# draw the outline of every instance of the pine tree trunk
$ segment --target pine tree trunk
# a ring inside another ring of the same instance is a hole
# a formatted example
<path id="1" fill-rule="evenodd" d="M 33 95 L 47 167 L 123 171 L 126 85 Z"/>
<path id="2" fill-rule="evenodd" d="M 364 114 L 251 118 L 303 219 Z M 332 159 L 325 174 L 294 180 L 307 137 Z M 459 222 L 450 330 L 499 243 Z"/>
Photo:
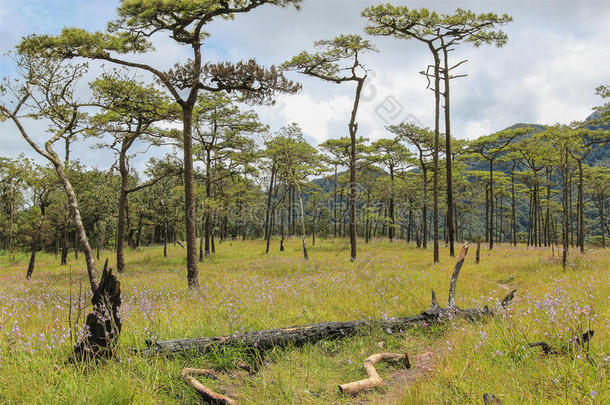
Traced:
<path id="1" fill-rule="evenodd" d="M 349 198 L 350 214 L 350 245 L 351 249 L 350 256 L 351 261 L 356 261 L 357 247 L 356 212 L 356 170 L 357 152 L 356 145 L 357 141 L 356 136 L 358 128 L 358 124 L 356 122 L 356 117 L 362 88 L 365 79 L 358 79 L 356 92 L 349 125 L 350 141 L 350 160 L 349 164 L 350 176 L 350 194 Z"/>
<path id="2" fill-rule="evenodd" d="M 62 241 L 62 248 L 60 261 L 60 265 L 67 265 L 68 247 L 68 225 L 66 224 L 65 226 L 64 233 Z"/>
<path id="3" fill-rule="evenodd" d="M 284 251 L 285 250 L 284 245 L 285 234 L 284 233 L 284 223 L 285 215 L 283 207 L 280 211 L 280 230 L 281 234 L 280 243 L 280 251 Z M 284 194 L 286 193 L 286 189 L 284 189 Z"/>
<path id="4" fill-rule="evenodd" d="M 42 227 L 45 215 L 45 207 L 43 203 L 40 204 L 41 213 L 38 224 L 36 232 L 32 245 L 30 260 L 28 266 L 26 274 L 26 279 L 30 280 L 34 270 L 36 253 L 41 247 L 41 241 Z"/>
<path id="5" fill-rule="evenodd" d="M 485 191 L 485 242 L 488 243 L 489 241 L 489 186 L 490 185 L 486 184 Z"/>
<path id="6" fill-rule="evenodd" d="M 563 206 L 563 243 L 562 264 L 565 269 L 567 263 L 567 259 L 569 244 L 569 200 L 568 193 L 569 187 L 568 174 L 568 170 L 567 166 L 562 169 L 563 175 L 563 194 L 562 198 Z"/>
<path id="7" fill-rule="evenodd" d="M 390 225 L 388 232 L 389 241 L 392 243 L 395 235 L 395 224 L 394 201 L 394 170 L 393 166 L 390 166 L 391 191 L 391 194 L 389 203 L 389 207 Z"/>
<path id="8" fill-rule="evenodd" d="M 194 179 L 192 141 L 192 128 L 193 108 L 196 98 L 191 95 L 187 103 L 182 106 L 183 130 L 184 171 L 185 212 L 185 216 L 187 265 L 187 279 L 188 287 L 192 289 L 199 288 L 197 260 L 196 221 L 195 212 Z"/>
<path id="9" fill-rule="evenodd" d="M 580 252 L 583 253 L 585 252 L 584 244 L 585 238 L 584 208 L 584 197 L 583 184 L 584 186 L 582 160 L 579 159 L 578 162 L 579 173 L 578 196 L 579 216 L 578 220 L 579 224 L 578 231 L 579 229 L 578 239 L 578 243 L 580 248 Z"/>
<path id="10" fill-rule="evenodd" d="M 500 190 L 500 196 L 499 201 L 500 199 L 499 214 L 499 226 L 498 239 L 498 243 L 501 244 L 503 240 L 504 233 L 503 232 L 503 186 Z"/>
<path id="11" fill-rule="evenodd" d="M 412 238 L 413 217 L 412 208 L 412 201 L 410 201 L 409 204 L 408 224 L 407 233 L 407 243 L 410 243 Z"/>
<path id="12" fill-rule="evenodd" d="M 89 280 L 92 292 L 95 292 L 97 288 L 96 275 L 97 274 L 93 252 L 91 248 L 83 225 L 76 195 L 55 152 L 51 148 L 51 144 L 46 145 L 47 151 L 54 159 L 52 162 L 59 177 L 63 185 L 65 191 L 67 195 L 76 231 L 81 243 L 86 258 L 87 270 Z"/>
<path id="13" fill-rule="evenodd" d="M 604 227 L 607 231 L 607 227 L 605 217 L 605 211 L 604 206 L 605 196 L 602 194 L 600 197 L 598 206 L 599 208 L 600 225 L 601 231 L 602 247 L 604 248 L 606 247 L 605 232 Z"/>
<path id="14" fill-rule="evenodd" d="M 269 186 L 268 190 L 267 203 L 265 215 L 265 223 L 264 236 L 266 241 L 269 241 L 271 232 L 270 225 L 271 220 L 272 198 L 273 188 L 274 184 L 275 170 L 275 162 L 271 169 L 271 174 Z M 267 242 L 266 254 L 269 250 L 269 244 Z"/>
<path id="15" fill-rule="evenodd" d="M 300 187 L 299 187 L 297 183 L 296 190 L 297 196 L 299 201 L 301 221 L 301 234 L 303 253 L 304 259 L 307 260 L 309 259 L 308 254 L 306 243 L 306 234 L 305 223 L 304 208 L 302 200 Z"/>
<path id="16" fill-rule="evenodd" d="M 435 82 L 434 88 L 435 96 L 435 120 L 434 139 L 433 162 L 434 167 L 433 180 L 433 263 L 439 263 L 439 217 L 438 196 L 439 188 L 439 161 L 440 139 L 440 128 L 439 124 L 440 108 L 440 59 L 437 52 L 434 48 L 433 44 L 429 42 L 429 46 L 434 56 L 435 66 L 434 72 Z"/>
<path id="17" fill-rule="evenodd" d="M 15 202 L 14 191 L 14 186 L 12 185 L 10 186 L 9 207 L 9 212 L 8 235 L 8 239 L 9 237 L 8 243 L 9 257 L 12 261 L 14 259 L 13 250 L 13 234 L 14 212 L 14 206 Z"/>
<path id="18" fill-rule="evenodd" d="M 164 236 L 163 243 L 163 251 L 164 257 L 167 257 L 167 250 L 168 234 L 168 230 L 167 221 L 164 221 L 164 227 L 163 238 Z"/>
<path id="19" fill-rule="evenodd" d="M 427 169 L 425 165 L 421 159 L 421 154 L 420 156 L 420 160 L 422 163 L 423 187 L 422 215 L 422 225 L 421 246 L 423 249 L 427 249 L 428 232 L 429 232 L 427 219 L 428 215 L 427 208 Z"/>
<path id="20" fill-rule="evenodd" d="M 334 191 L 333 210 L 334 222 L 333 237 L 336 238 L 337 236 L 337 166 L 335 163 L 334 170 Z"/>
<path id="21" fill-rule="evenodd" d="M 297 232 L 297 214 L 296 203 L 297 197 L 296 193 L 297 193 L 295 188 L 292 188 L 292 204 L 291 208 L 292 212 L 292 220 L 291 224 L 292 226 L 292 230 L 291 232 L 292 236 L 296 236 Z"/>
<path id="22" fill-rule="evenodd" d="M 452 170 L 451 132 L 450 125 L 450 77 L 448 59 L 448 49 L 445 45 L 443 48 L 444 58 L 444 102 L 445 140 L 446 182 L 447 182 L 447 188 L 446 192 L 447 196 L 447 229 L 449 242 L 450 256 L 455 257 L 454 246 L 454 234 L 455 230 L 454 223 L 454 208 L 453 193 Z"/>
<path id="23" fill-rule="evenodd" d="M 270 225 L 269 229 L 267 233 L 266 242 L 266 249 L 265 253 L 267 254 L 269 252 L 270 246 L 270 241 L 271 237 L 274 232 L 275 220 L 276 212 L 276 208 L 279 203 L 280 202 L 275 202 L 276 196 L 277 198 L 278 187 L 276 186 L 275 185 L 274 190 L 273 201 L 271 205 L 270 220 Z M 285 197 L 283 196 L 280 198 L 282 199 Z"/>
<path id="24" fill-rule="evenodd" d="M 568 186 L 568 225 L 570 229 L 568 233 L 570 236 L 570 247 L 574 247 L 574 205 L 572 205 L 572 190 L 573 192 L 572 185 L 572 173 L 570 172 L 568 179 L 569 179 Z"/>
<path id="25" fill-rule="evenodd" d="M 312 246 L 315 246 L 316 237 L 315 239 L 316 226 L 315 222 L 316 218 L 316 200 L 314 197 L 313 203 L 312 222 Z"/>
<path id="26" fill-rule="evenodd" d="M 494 243 L 494 193 L 493 170 L 493 159 L 489 159 L 489 200 L 490 204 L 489 227 L 489 249 L 492 250 Z"/>
<path id="27" fill-rule="evenodd" d="M 201 228 L 199 232 L 199 254 L 198 261 L 203 263 L 204 259 L 203 247 L 204 243 L 204 236 L 206 233 L 205 221 L 204 219 L 204 224 Z M 206 216 L 204 213 L 204 217 Z"/>
<path id="28" fill-rule="evenodd" d="M 510 173 L 511 189 L 511 214 L 513 229 L 513 246 L 517 246 L 517 218 L 515 206 L 515 176 L 514 165 Z"/>

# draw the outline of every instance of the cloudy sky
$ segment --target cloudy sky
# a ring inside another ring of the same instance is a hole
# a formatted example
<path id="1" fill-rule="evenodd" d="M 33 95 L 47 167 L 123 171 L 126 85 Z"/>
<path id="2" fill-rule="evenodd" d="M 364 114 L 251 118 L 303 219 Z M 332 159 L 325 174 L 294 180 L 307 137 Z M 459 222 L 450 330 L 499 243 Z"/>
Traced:
<path id="1" fill-rule="evenodd" d="M 440 12 L 451 12 L 459 7 L 481 12 L 508 13 L 515 20 L 504 28 L 510 39 L 504 48 L 462 46 L 452 54 L 453 61 L 468 60 L 459 71 L 469 76 L 454 81 L 452 87 L 452 130 L 455 137 L 470 139 L 497 131 L 518 122 L 548 124 L 584 119 L 600 101 L 594 93 L 594 88 L 610 81 L 610 3 L 606 0 L 562 0 L 396 1 L 392 4 L 431 8 Z M 206 44 L 204 58 L 211 61 L 248 59 L 253 56 L 264 65 L 279 64 L 304 49 L 310 49 L 314 40 L 331 38 L 341 33 L 362 33 L 365 20 L 359 15 L 364 7 L 381 2 L 371 0 L 305 0 L 301 11 L 264 6 L 230 21 L 216 21 L 207 28 L 211 35 Z M 364 91 L 364 101 L 359 112 L 359 134 L 373 140 L 388 135 L 383 126 L 406 120 L 431 126 L 433 122 L 433 93 L 426 89 L 426 81 L 418 72 L 431 62 L 429 51 L 419 42 L 386 38 L 373 38 L 380 52 L 368 56 L 363 60 L 372 73 Z M 256 108 L 262 120 L 274 129 L 291 122 L 299 123 L 312 143 L 348 135 L 347 126 L 355 86 L 349 83 L 338 85 L 290 73 L 290 77 L 303 83 L 302 93 L 278 98 L 274 106 Z M 113 17 L 118 0 L 0 0 L 0 50 L 2 54 L 14 47 L 23 36 L 33 33 L 57 34 L 64 27 L 80 27 L 90 30 L 102 30 Z M 166 69 L 189 56 L 188 49 L 176 46 L 164 35 L 152 38 L 157 52 L 134 58 Z M 15 156 L 21 152 L 34 154 L 10 123 L 0 123 L 0 156 Z M 106 169 L 113 163 L 110 152 L 90 151 L 90 144 L 84 142 L 76 147 L 75 156 L 85 163 Z M 9 76 L 15 72 L 11 60 L 0 55 L 0 76 Z M 43 122 L 28 122 L 28 129 L 44 138 Z M 141 168 L 146 156 L 135 161 Z"/>

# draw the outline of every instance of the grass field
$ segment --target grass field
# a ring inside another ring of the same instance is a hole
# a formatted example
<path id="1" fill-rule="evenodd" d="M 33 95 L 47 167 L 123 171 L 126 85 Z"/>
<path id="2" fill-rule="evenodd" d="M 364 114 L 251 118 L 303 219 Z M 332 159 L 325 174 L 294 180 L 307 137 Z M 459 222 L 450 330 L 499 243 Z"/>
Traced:
<path id="1" fill-rule="evenodd" d="M 512 309 L 481 323 L 458 321 L 442 326 L 423 325 L 399 334 L 374 329 L 354 338 L 289 349 L 277 349 L 256 360 L 237 350 L 187 358 L 141 358 L 131 350 L 143 345 L 145 340 L 208 336 L 326 321 L 405 316 L 419 313 L 430 305 L 430 289 L 435 288 L 440 302 L 445 304 L 454 261 L 443 248 L 439 265 L 431 265 L 432 252 L 399 242 L 375 241 L 367 245 L 360 241 L 358 261 L 350 264 L 348 240 L 322 240 L 310 249 L 310 261 L 302 260 L 299 240 L 291 239 L 285 252 L 279 252 L 275 241 L 270 254 L 265 256 L 263 241 L 230 241 L 217 245 L 217 254 L 199 266 L 201 289 L 197 293 L 187 290 L 184 250 L 173 246 L 165 259 L 159 246 L 126 252 L 126 272 L 120 276 L 123 298 L 122 313 L 123 327 L 116 360 L 98 364 L 65 364 L 71 348 L 68 315 L 75 319 L 80 281 L 84 292 L 89 288 L 84 276 L 84 259 L 70 257 L 69 266 L 58 266 L 59 259 L 47 254 L 40 255 L 32 281 L 24 281 L 28 255 L 20 254 L 10 263 L 6 254 L 0 256 L 0 403 L 77 404 L 145 404 L 200 403 L 199 395 L 178 377 L 183 367 L 203 367 L 221 370 L 218 380 L 200 379 L 207 386 L 232 396 L 241 403 L 266 404 L 389 403 L 481 403 L 484 392 L 493 393 L 505 403 L 610 403 L 610 250 L 589 250 L 585 255 L 571 254 L 569 267 L 565 271 L 550 249 L 498 246 L 491 252 L 483 248 L 480 265 L 475 264 L 473 250 L 466 259 L 458 284 L 457 303 L 462 307 L 497 304 L 510 288 L 518 289 Z M 354 397 L 341 396 L 336 385 L 365 377 L 361 363 L 367 356 L 382 351 L 407 352 L 415 366 L 407 372 L 389 364 L 377 367 L 386 384 L 384 388 Z M 543 340 L 557 347 L 588 327 L 595 331 L 587 356 L 583 350 L 549 357 L 526 343 Z M 250 374 L 235 367 L 237 359 L 258 364 L 258 372 Z M 113 260 L 112 252 L 104 251 L 102 257 Z"/>

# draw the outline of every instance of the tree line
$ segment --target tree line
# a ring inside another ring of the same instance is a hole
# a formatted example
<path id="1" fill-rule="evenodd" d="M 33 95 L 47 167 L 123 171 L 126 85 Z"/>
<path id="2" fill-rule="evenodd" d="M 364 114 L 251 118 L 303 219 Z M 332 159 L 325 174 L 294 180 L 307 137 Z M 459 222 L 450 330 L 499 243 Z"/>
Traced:
<path id="1" fill-rule="evenodd" d="M 118 270 L 125 270 L 124 245 L 163 244 L 185 242 L 188 287 L 198 288 L 198 263 L 216 251 L 216 242 L 226 239 L 264 237 L 268 253 L 273 235 L 278 237 L 281 250 L 286 237 L 300 235 L 304 258 L 308 259 L 307 236 L 349 236 L 351 260 L 357 260 L 357 238 L 407 239 L 426 249 L 432 240 L 434 263 L 439 261 L 439 241 L 445 240 L 454 255 L 454 242 L 484 235 L 491 250 L 496 243 L 521 241 L 534 246 L 562 245 L 564 266 L 569 246 L 575 243 L 584 252 L 585 240 L 605 245 L 607 227 L 608 168 L 586 166 L 587 154 L 608 141 L 608 105 L 599 106 L 596 121 L 562 125 L 512 128 L 469 142 L 452 137 L 450 122 L 450 84 L 465 61 L 450 62 L 450 52 L 462 44 L 504 46 L 508 37 L 498 27 L 511 22 L 510 16 L 458 10 L 451 15 L 384 4 L 363 10 L 366 34 L 416 40 L 429 49 L 433 62 L 422 73 L 434 96 L 434 129 L 423 128 L 407 123 L 387 127 L 389 137 L 371 142 L 358 131 L 357 117 L 361 94 L 368 72 L 362 56 L 377 50 L 371 40 L 352 34 L 315 42 L 313 51 L 304 51 L 279 66 L 261 67 L 254 59 L 238 62 L 205 63 L 202 56 L 208 22 L 252 11 L 263 4 L 300 7 L 301 0 L 260 0 L 166 2 L 123 1 L 105 33 L 66 27 L 58 36 L 32 35 L 23 39 L 12 56 L 18 73 L 1 86 L 0 119 L 11 121 L 28 144 L 50 164 L 42 166 L 24 157 L 1 160 L 3 222 L 2 242 L 11 255 L 17 246 L 31 251 L 28 278 L 33 274 L 36 250 L 54 250 L 63 264 L 70 249 L 85 256 L 91 289 L 96 291 L 95 249 L 113 246 Z M 277 93 L 297 93 L 302 86 L 284 75 L 292 70 L 333 84 L 354 85 L 355 94 L 345 136 L 312 147 L 296 122 L 272 132 L 247 105 L 272 104 Z M 151 36 L 162 34 L 192 51 L 192 58 L 166 71 L 131 59 L 130 55 L 152 51 Z M 85 138 L 98 138 L 98 147 L 114 151 L 116 159 L 108 170 L 89 169 L 69 154 L 74 143 Z M 146 149 L 169 145 L 182 153 L 149 159 L 144 179 L 130 165 L 133 155 L 142 151 L 135 144 Z M 114 68 L 87 82 L 88 60 L 108 62 Z M 49 127 L 44 142 L 28 128 L 28 119 L 42 119 Z M 134 71 L 147 73 L 148 81 L 137 80 Z M 608 88 L 601 85 L 597 94 L 607 99 Z M 82 85 L 89 85 L 88 97 L 82 99 Z M 441 106 L 444 111 L 444 133 L 440 128 Z M 487 170 L 475 170 L 476 162 L 487 165 Z M 63 143 L 63 160 L 56 150 Z M 174 121 L 182 129 L 169 129 Z"/>

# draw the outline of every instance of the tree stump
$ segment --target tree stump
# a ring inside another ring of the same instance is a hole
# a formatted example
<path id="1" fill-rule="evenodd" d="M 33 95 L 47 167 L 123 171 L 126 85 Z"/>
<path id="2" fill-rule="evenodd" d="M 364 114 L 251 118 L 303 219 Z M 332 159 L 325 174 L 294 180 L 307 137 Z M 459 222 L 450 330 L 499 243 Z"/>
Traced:
<path id="1" fill-rule="evenodd" d="M 121 304 L 120 287 L 120 283 L 112 273 L 112 269 L 108 269 L 108 260 L 106 260 L 100 283 L 93 295 L 92 300 L 93 308 L 92 312 L 87 315 L 85 324 L 86 334 L 82 339 L 75 344 L 70 360 L 74 362 L 78 361 L 111 358 L 114 354 L 115 349 L 121 329 L 121 321 L 118 314 L 118 309 Z"/>

